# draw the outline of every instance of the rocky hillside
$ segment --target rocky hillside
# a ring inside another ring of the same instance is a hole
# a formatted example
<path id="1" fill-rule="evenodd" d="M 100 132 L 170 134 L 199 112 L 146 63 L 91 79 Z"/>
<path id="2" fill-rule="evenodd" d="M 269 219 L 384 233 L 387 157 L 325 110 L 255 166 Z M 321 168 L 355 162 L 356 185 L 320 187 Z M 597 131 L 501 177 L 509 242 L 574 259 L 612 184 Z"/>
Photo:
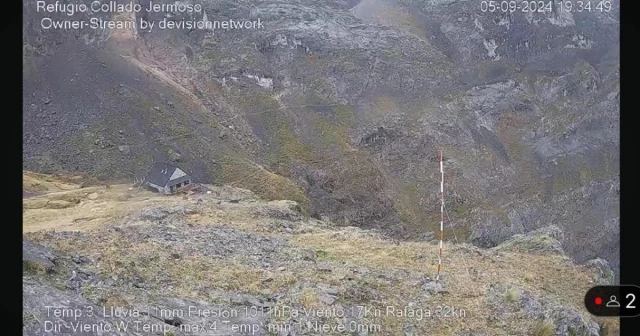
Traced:
<path id="1" fill-rule="evenodd" d="M 445 244 L 442 282 L 434 284 L 438 246 L 435 242 L 405 242 L 383 238 L 374 232 L 357 228 L 343 228 L 301 214 L 299 206 L 294 201 L 265 201 L 243 188 L 203 186 L 193 193 L 167 197 L 122 185 L 80 187 L 77 179 L 25 174 L 24 183 L 31 193 L 24 201 L 23 284 L 23 335 L 38 335 L 55 330 L 76 335 L 156 335 L 316 335 L 320 333 L 330 335 L 619 335 L 618 320 L 593 318 L 583 308 L 583 296 L 591 286 L 613 282 L 613 273 L 605 260 L 596 259 L 580 267 L 563 253 L 559 240 L 563 232 L 552 226 L 513 238 L 495 248 L 483 249 L 467 244 Z"/>
<path id="2" fill-rule="evenodd" d="M 563 249 L 579 263 L 601 256 L 618 272 L 619 216 L 619 121 L 618 0 L 612 1 L 612 12 L 482 13 L 478 1 L 445 1 L 381 0 L 345 1 L 323 0 L 199 1 L 205 11 L 190 15 L 152 13 L 140 18 L 128 13 L 100 14 L 103 19 L 188 20 L 261 20 L 265 28 L 206 31 L 181 29 L 42 30 L 34 0 L 24 1 L 24 168 L 40 173 L 89 173 L 102 180 L 127 181 L 144 175 L 154 160 L 175 160 L 201 183 L 227 184 L 249 189 L 268 200 L 288 199 L 298 202 L 308 216 L 342 225 L 374 229 L 386 236 L 424 240 L 439 226 L 437 149 L 444 148 L 448 212 L 459 239 L 484 247 L 494 247 L 516 234 L 523 234 L 553 224 L 564 230 Z M 84 13 L 77 13 L 73 19 L 89 19 Z M 445 235 L 449 239 L 454 233 L 449 226 Z"/>

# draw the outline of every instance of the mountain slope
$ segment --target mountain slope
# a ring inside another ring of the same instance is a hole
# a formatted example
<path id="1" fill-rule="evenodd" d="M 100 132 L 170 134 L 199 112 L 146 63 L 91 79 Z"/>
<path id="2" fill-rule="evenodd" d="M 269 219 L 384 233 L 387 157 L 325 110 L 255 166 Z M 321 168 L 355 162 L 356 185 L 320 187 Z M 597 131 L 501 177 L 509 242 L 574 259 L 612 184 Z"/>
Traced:
<path id="1" fill-rule="evenodd" d="M 223 30 L 186 30 L 42 31 L 33 1 L 25 2 L 24 168 L 44 172 L 89 172 L 106 180 L 130 180 L 144 175 L 153 160 L 175 160 L 202 183 L 229 183 L 249 189 L 268 199 L 291 199 L 299 202 L 310 216 L 340 224 L 379 229 L 383 234 L 400 238 L 428 239 L 439 222 L 437 149 L 444 148 L 448 212 L 458 235 L 481 246 L 492 247 L 514 235 L 554 224 L 566 231 L 563 246 L 579 262 L 602 256 L 618 270 L 619 172 L 618 160 L 619 82 L 617 45 L 619 2 L 614 0 L 612 13 L 546 13 L 506 15 L 480 12 L 477 2 L 379 0 L 358 2 L 272 1 L 202 1 L 208 20 L 263 20 L 265 29 Z M 166 13 L 147 14 L 146 20 L 164 20 Z M 203 12 L 189 18 L 203 20 Z M 450 226 L 444 236 L 453 237 Z"/>
<path id="2" fill-rule="evenodd" d="M 612 283 L 612 270 L 600 258 L 584 266 L 574 264 L 559 247 L 560 229 L 551 227 L 514 238 L 496 248 L 482 249 L 466 244 L 445 244 L 442 283 L 434 285 L 438 245 L 425 242 L 399 242 L 381 238 L 377 233 L 357 228 L 342 228 L 301 215 L 294 201 L 264 201 L 248 190 L 228 187 L 200 186 L 196 193 L 168 197 L 122 185 L 84 187 L 58 177 L 28 174 L 24 176 L 32 189 L 40 185 L 39 194 L 24 200 L 23 287 L 24 335 L 40 335 L 55 324 L 65 333 L 64 321 L 69 327 L 88 326 L 87 332 L 128 327 L 116 334 L 129 335 L 159 331 L 175 335 L 283 334 L 316 335 L 316 328 L 327 328 L 326 334 L 437 335 L 574 335 L 618 335 L 618 320 L 593 318 L 583 310 L 583 295 L 592 285 Z M 47 305 L 58 307 L 63 301 L 66 309 L 77 309 L 76 315 L 66 315 L 68 310 L 47 313 Z M 184 329 L 205 323 L 205 330 Z"/>

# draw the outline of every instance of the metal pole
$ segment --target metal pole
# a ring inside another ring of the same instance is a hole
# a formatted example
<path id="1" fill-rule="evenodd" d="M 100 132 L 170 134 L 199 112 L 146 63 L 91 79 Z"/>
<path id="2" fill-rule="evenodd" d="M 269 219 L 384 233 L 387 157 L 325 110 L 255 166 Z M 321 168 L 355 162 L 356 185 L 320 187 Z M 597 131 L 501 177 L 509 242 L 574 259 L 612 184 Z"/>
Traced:
<path id="1" fill-rule="evenodd" d="M 436 285 L 439 281 L 442 261 L 443 239 L 444 207 L 444 182 L 443 159 L 443 152 L 444 151 L 440 150 L 440 165 L 441 181 L 440 185 L 441 201 L 441 210 L 440 233 L 440 239 L 439 250 L 438 265 L 436 279 Z"/>

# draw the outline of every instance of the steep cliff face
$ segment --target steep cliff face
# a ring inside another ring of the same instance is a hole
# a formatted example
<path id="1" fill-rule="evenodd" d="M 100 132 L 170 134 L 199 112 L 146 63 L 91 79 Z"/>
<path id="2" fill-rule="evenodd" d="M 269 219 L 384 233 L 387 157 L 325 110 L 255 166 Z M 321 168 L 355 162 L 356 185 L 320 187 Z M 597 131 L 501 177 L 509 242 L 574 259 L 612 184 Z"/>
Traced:
<path id="1" fill-rule="evenodd" d="M 248 29 L 186 29 L 42 30 L 34 1 L 25 1 L 24 86 L 24 168 L 39 171 L 85 171 L 108 179 L 131 178 L 144 174 L 153 160 L 174 160 L 203 182 L 229 183 L 250 189 L 269 199 L 293 199 L 301 203 L 310 215 L 340 224 L 375 228 L 395 237 L 424 239 L 439 226 L 437 149 L 444 149 L 447 204 L 450 225 L 444 235 L 468 240 L 483 246 L 494 246 L 513 235 L 553 224 L 563 228 L 565 249 L 581 262 L 601 255 L 617 270 L 618 258 L 619 123 L 618 1 L 611 1 L 612 11 L 532 13 L 483 13 L 478 1 L 203 1 L 204 12 L 188 15 L 153 13 L 134 17 L 155 22 L 166 20 L 259 20 L 264 25 Z"/>

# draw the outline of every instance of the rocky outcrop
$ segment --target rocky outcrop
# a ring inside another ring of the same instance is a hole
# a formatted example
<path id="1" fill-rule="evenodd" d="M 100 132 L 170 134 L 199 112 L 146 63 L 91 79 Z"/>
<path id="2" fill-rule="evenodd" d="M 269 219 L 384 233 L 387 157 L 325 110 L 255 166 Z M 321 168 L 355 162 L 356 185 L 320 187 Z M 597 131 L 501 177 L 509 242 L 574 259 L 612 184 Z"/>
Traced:
<path id="1" fill-rule="evenodd" d="M 23 272 L 39 274 L 46 274 L 54 272 L 55 262 L 55 257 L 52 252 L 45 248 L 28 240 L 23 240 Z"/>
<path id="2" fill-rule="evenodd" d="M 592 272 L 593 272 L 594 282 L 600 285 L 616 285 L 616 277 L 614 272 L 607 261 L 601 258 L 597 258 L 589 261 L 584 265 Z"/>
<path id="3" fill-rule="evenodd" d="M 487 299 L 490 309 L 490 320 L 498 326 L 505 325 L 507 320 L 514 319 L 523 320 L 522 328 L 525 334 L 540 335 L 578 335 L 601 336 L 601 329 L 598 323 L 578 312 L 573 308 L 561 305 L 548 299 L 538 297 L 530 292 L 513 286 L 492 286 L 488 290 Z"/>
<path id="4" fill-rule="evenodd" d="M 564 233 L 556 226 L 552 225 L 528 233 L 523 235 L 515 235 L 495 248 L 497 250 L 539 254 L 553 254 L 564 255 L 564 251 L 561 243 L 563 239 Z"/>
<path id="5" fill-rule="evenodd" d="M 151 332 L 172 335 L 207 335 L 213 331 L 230 335 L 240 333 L 241 325 L 243 334 L 249 332 L 254 335 L 267 335 L 264 316 L 252 316 L 242 306 L 220 305 L 200 300 L 193 300 L 167 297 L 152 301 L 142 300 L 139 296 L 135 304 L 130 306 L 121 306 L 111 303 L 93 301 L 77 291 L 59 289 L 41 280 L 25 279 L 23 283 L 23 319 L 24 335 L 39 335 L 50 332 L 71 333 L 79 335 L 112 334 L 132 336 Z M 220 313 L 220 318 L 211 318 L 212 312 Z M 255 304 L 258 300 L 254 299 L 247 302 L 250 306 Z M 237 302 L 243 304 L 245 300 Z"/>

